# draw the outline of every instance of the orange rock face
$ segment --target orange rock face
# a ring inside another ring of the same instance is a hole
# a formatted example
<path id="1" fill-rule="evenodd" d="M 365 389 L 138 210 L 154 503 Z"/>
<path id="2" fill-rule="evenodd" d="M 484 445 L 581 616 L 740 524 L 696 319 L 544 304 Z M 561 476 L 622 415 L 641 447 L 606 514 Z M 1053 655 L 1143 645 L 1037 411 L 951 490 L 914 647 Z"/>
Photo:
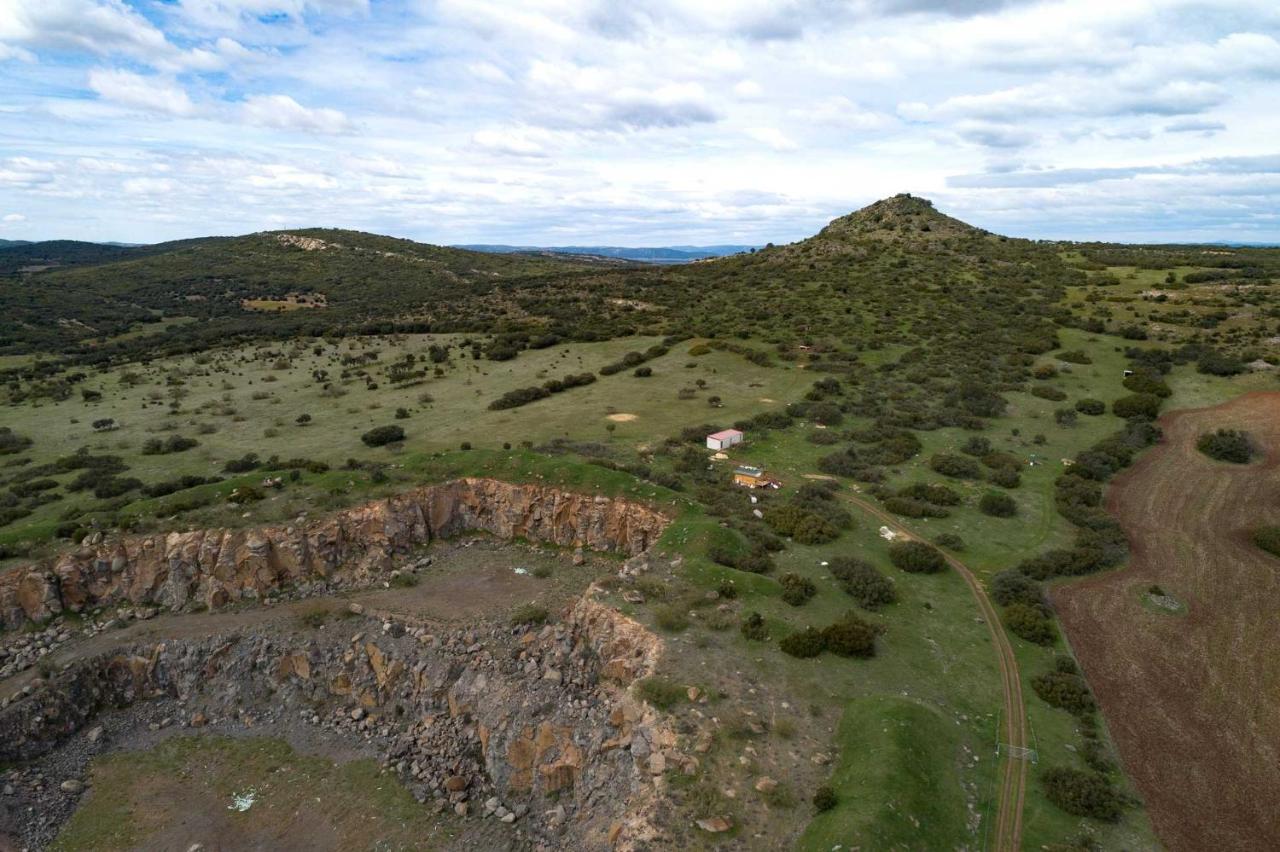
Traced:
<path id="1" fill-rule="evenodd" d="M 436 538 L 479 529 L 504 538 L 523 538 L 565 546 L 635 554 L 643 552 L 658 538 L 669 518 L 641 503 L 532 485 L 470 478 L 429 486 L 329 515 L 303 525 L 177 532 L 119 538 L 65 552 L 47 565 L 20 566 L 0 576 L 0 627 L 11 628 L 46 619 L 66 609 L 75 612 L 102 605 L 149 604 L 175 609 L 197 602 L 213 608 L 305 581 L 340 578 L 359 583 L 390 569 L 395 559 Z"/>

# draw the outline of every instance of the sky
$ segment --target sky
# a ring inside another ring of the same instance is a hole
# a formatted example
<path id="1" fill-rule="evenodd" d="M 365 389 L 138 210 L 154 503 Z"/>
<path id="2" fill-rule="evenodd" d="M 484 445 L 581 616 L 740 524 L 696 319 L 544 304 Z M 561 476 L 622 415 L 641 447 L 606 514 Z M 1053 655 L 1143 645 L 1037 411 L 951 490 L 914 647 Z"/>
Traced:
<path id="1" fill-rule="evenodd" d="M 1265 0 L 621 0 L 0 0 L 0 238 L 141 241 L 314 226 L 354 228 L 438 243 L 650 245 L 789 242 L 812 234 L 833 218 L 898 191 L 927 196 L 943 211 L 999 233 L 1036 238 L 1132 241 L 1280 241 L 1280 2 Z"/>

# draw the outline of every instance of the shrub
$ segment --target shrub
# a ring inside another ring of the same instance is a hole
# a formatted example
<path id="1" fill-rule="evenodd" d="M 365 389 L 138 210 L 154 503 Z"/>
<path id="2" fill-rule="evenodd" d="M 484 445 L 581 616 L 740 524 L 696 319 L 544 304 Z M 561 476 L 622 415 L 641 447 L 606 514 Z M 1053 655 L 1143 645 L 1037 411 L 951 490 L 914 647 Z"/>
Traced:
<path id="1" fill-rule="evenodd" d="M 374 428 L 361 436 L 362 442 L 370 447 L 377 447 L 405 440 L 405 433 L 402 427 L 395 425 L 387 425 Z"/>
<path id="2" fill-rule="evenodd" d="M 888 511 L 901 516 L 913 518 L 923 518 L 927 517 L 940 518 L 948 517 L 950 513 L 949 509 L 920 500 L 899 496 L 894 496 L 884 500 L 884 507 Z"/>
<path id="3" fill-rule="evenodd" d="M 1036 397 L 1056 402 L 1064 401 L 1068 398 L 1067 394 L 1059 389 L 1051 386 L 1041 385 L 1037 385 L 1031 388 L 1030 393 Z"/>
<path id="4" fill-rule="evenodd" d="M 779 535 L 789 536 L 801 544 L 822 544 L 832 541 L 840 535 L 840 530 L 822 516 L 813 511 L 793 505 L 775 507 L 766 511 L 764 521 Z"/>
<path id="5" fill-rule="evenodd" d="M 1064 811 L 1075 816 L 1088 817 L 1114 823 L 1120 819 L 1125 802 L 1123 795 L 1113 787 L 1106 777 L 1096 772 L 1090 772 L 1064 767 L 1052 767 L 1042 772 L 1041 779 L 1047 798 L 1055 805 Z"/>
<path id="6" fill-rule="evenodd" d="M 990 492 L 983 495 L 979 503 L 979 508 L 981 512 L 989 516 L 1007 518 L 1017 514 L 1017 503 L 1006 494 L 998 492 Z"/>
<path id="7" fill-rule="evenodd" d="M 1025 603 L 1016 602 L 1004 608 L 1004 622 L 1011 632 L 1029 642 L 1042 645 L 1052 645 L 1056 640 L 1056 630 L 1052 622 L 1045 614 L 1043 610 L 1031 606 Z"/>
<path id="8" fill-rule="evenodd" d="M 812 802 L 815 809 L 819 813 L 831 810 L 838 804 L 839 800 L 832 786 L 825 784 L 818 787 L 812 798 Z"/>
<path id="9" fill-rule="evenodd" d="M 657 708 L 666 711 L 670 709 L 687 698 L 688 690 L 684 687 L 666 678 L 655 676 L 650 676 L 638 682 L 637 691 L 642 699 Z"/>
<path id="10" fill-rule="evenodd" d="M 782 590 L 782 599 L 792 606 L 800 606 L 808 602 L 816 593 L 816 586 L 810 579 L 794 573 L 786 573 L 780 579 Z"/>
<path id="11" fill-rule="evenodd" d="M 653 372 L 651 367 L 644 366 L 636 368 L 633 372 L 634 377 L 642 378 L 651 377 Z"/>
<path id="12" fill-rule="evenodd" d="M 238 505 L 243 505 L 253 502 L 257 502 L 265 498 L 261 490 L 251 485 L 246 485 L 237 486 L 227 497 L 228 502 Z"/>
<path id="13" fill-rule="evenodd" d="M 546 607 L 530 603 L 526 603 L 516 608 L 510 619 L 512 625 L 538 625 L 546 623 L 549 618 L 549 613 Z"/>
<path id="14" fill-rule="evenodd" d="M 858 605 L 867 610 L 875 611 L 897 600 L 896 587 L 893 581 L 870 564 L 862 560 L 850 557 L 837 557 L 831 560 L 830 567 L 832 574 L 845 592 L 856 600 Z"/>
<path id="15" fill-rule="evenodd" d="M 960 552 L 965 551 L 965 543 L 960 535 L 953 533 L 941 533 L 933 540 L 937 546 Z"/>
<path id="16" fill-rule="evenodd" d="M 1100 400 L 1092 398 L 1082 398 L 1075 403 L 1075 409 L 1081 413 L 1090 416 L 1097 416 L 1105 413 L 1106 407 L 1105 403 Z"/>
<path id="17" fill-rule="evenodd" d="M 810 626 L 805 629 L 788 635 L 781 640 L 779 644 L 780 650 L 791 656 L 803 659 L 817 657 L 825 648 L 825 642 L 824 633 L 816 630 Z"/>
<path id="18" fill-rule="evenodd" d="M 962 501 L 962 495 L 946 485 L 929 483 L 916 483 L 903 488 L 898 492 L 899 496 L 911 498 L 942 506 L 958 506 Z"/>
<path id="19" fill-rule="evenodd" d="M 1133 417 L 1155 418 L 1159 412 L 1162 400 L 1153 394 L 1137 393 L 1117 399 L 1112 405 L 1113 412 L 1116 416 L 1126 419 Z"/>
<path id="20" fill-rule="evenodd" d="M 696 344 L 688 350 L 688 355 L 695 357 L 703 356 L 709 354 L 712 350 L 705 344 Z"/>
<path id="21" fill-rule="evenodd" d="M 1093 712 L 1098 708 L 1084 678 L 1077 673 L 1064 671 L 1056 669 L 1033 677 L 1031 682 L 1033 689 L 1040 698 L 1051 706 L 1064 710 L 1077 716 L 1083 716 Z"/>
<path id="22" fill-rule="evenodd" d="M 912 540 L 895 542 L 889 546 L 889 559 L 895 566 L 910 573 L 923 573 L 930 574 L 942 571 L 946 565 L 944 556 L 935 548 L 923 542 Z"/>
<path id="23" fill-rule="evenodd" d="M 875 639 L 877 631 L 873 625 L 861 619 L 853 613 L 849 613 L 840 621 L 834 623 L 823 630 L 822 635 L 826 649 L 840 656 L 869 658 L 875 656 Z"/>
<path id="24" fill-rule="evenodd" d="M 0 427 L 0 455 L 8 455 L 20 452 L 33 444 L 32 438 L 14 433 L 10 427 Z"/>
<path id="25" fill-rule="evenodd" d="M 1256 529 L 1252 535 L 1252 542 L 1260 548 L 1273 555 L 1280 557 L 1280 527 L 1272 526 L 1269 526 Z"/>
<path id="26" fill-rule="evenodd" d="M 252 452 L 246 454 L 240 458 L 227 461 L 224 465 L 223 470 L 228 473 L 244 473 L 256 469 L 261 465 L 257 454 Z"/>
<path id="27" fill-rule="evenodd" d="M 125 494 L 133 490 L 142 488 L 143 484 L 140 480 L 132 477 L 126 478 L 111 476 L 99 480 L 93 489 L 94 496 L 99 499 L 107 499 Z"/>
<path id="28" fill-rule="evenodd" d="M 763 616 L 758 612 L 751 612 L 744 618 L 741 628 L 742 635 L 747 639 L 753 641 L 765 641 L 768 637 L 768 631 Z"/>
<path id="29" fill-rule="evenodd" d="M 655 624 L 661 629 L 668 632 L 679 632 L 687 629 L 690 623 L 688 615 L 687 608 L 678 604 L 664 604 L 654 609 Z"/>
<path id="30" fill-rule="evenodd" d="M 978 462 L 965 456 L 947 453 L 937 453 L 932 456 L 929 462 L 930 468 L 936 472 L 953 478 L 974 479 L 981 477 L 981 468 Z"/>
<path id="31" fill-rule="evenodd" d="M 1253 456 L 1253 444 L 1248 434 L 1242 431 L 1230 429 L 1220 429 L 1215 432 L 1202 435 L 1198 440 L 1196 446 L 1199 451 L 1216 460 L 1238 464 L 1247 464 Z"/>
<path id="32" fill-rule="evenodd" d="M 1020 487 L 1021 480 L 1019 471 L 1011 468 L 999 468 L 992 471 L 990 475 L 990 479 L 993 484 L 1001 487 L 1010 489 Z"/>
<path id="33" fill-rule="evenodd" d="M 1010 569 L 997 573 L 993 578 L 990 585 L 991 598 L 1000 606 L 1008 606 L 1015 603 L 1020 603 L 1040 609 L 1045 607 L 1045 599 L 1040 583 L 1020 571 Z"/>

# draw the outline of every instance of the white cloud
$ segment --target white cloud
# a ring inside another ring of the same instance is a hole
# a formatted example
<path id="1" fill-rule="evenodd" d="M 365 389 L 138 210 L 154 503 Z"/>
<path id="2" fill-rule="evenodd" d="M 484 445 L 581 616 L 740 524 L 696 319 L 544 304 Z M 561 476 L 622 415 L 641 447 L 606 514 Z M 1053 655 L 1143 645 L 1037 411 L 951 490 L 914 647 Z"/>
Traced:
<path id="1" fill-rule="evenodd" d="M 1280 7 L 1271 0 L 729 0 L 718 3 L 670 0 L 625 4 L 601 0 L 251 0 L 0 0 L 0 60 L 10 96 L 0 108 L 0 183 L 33 232 L 67 232 L 61 222 L 84 223 L 84 236 L 133 241 L 205 230 L 247 231 L 279 223 L 352 225 L 437 240 L 542 242 L 546 236 L 640 242 L 779 241 L 803 236 L 851 207 L 900 190 L 935 196 L 943 208 L 1021 233 L 1128 224 L 1118 210 L 1160 210 L 1159 229 L 1192 229 L 1196 205 L 1232 228 L 1280 230 L 1280 176 L 1226 160 L 1276 155 L 1280 121 L 1272 103 L 1280 73 Z"/>
<path id="2" fill-rule="evenodd" d="M 793 151 L 799 147 L 793 140 L 777 128 L 771 127 L 755 127 L 746 129 L 747 136 L 768 146 L 776 151 Z"/>
<path id="3" fill-rule="evenodd" d="M 89 87 L 104 100 L 123 106 L 150 112 L 168 114 L 174 116 L 191 116 L 195 111 L 195 107 L 185 91 L 175 83 L 154 77 L 148 77 L 122 70 L 94 69 L 89 74 Z"/>
<path id="4" fill-rule="evenodd" d="M 277 94 L 273 95 L 252 95 L 245 99 L 242 106 L 242 116 L 250 123 L 270 128 L 308 133 L 337 134 L 351 132 L 354 128 L 347 116 L 339 110 L 325 107 L 309 108 L 300 104 L 290 96 Z"/>
<path id="5" fill-rule="evenodd" d="M 125 180 L 122 185 L 125 192 L 131 195 L 161 195 L 173 192 L 178 186 L 173 180 L 160 178 L 133 178 Z"/>
<path id="6" fill-rule="evenodd" d="M 26 221 L 26 216 L 18 213 L 10 213 L 3 216 L 3 222 L 8 223 L 18 223 Z"/>

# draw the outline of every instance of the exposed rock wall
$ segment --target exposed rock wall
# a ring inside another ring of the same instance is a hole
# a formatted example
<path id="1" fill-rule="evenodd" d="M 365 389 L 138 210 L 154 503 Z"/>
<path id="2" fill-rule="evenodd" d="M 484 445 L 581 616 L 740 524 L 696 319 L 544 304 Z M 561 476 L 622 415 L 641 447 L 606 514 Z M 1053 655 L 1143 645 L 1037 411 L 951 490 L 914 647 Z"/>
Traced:
<path id="1" fill-rule="evenodd" d="M 571 492 L 544 486 L 471 478 L 423 487 L 393 497 L 345 510 L 305 524 L 241 529 L 217 529 L 129 536 L 87 542 L 46 564 L 18 567 L 0 576 L 0 627 L 9 629 L 68 610 L 75 612 L 115 603 L 154 604 L 174 610 L 197 602 L 212 608 L 302 582 L 317 580 L 363 583 L 391 568 L 394 558 L 434 539 L 467 530 L 483 530 L 498 535 L 635 555 L 649 548 L 670 520 L 645 504 Z"/>
<path id="2" fill-rule="evenodd" d="M 0 711 L 0 761 L 23 761 L 45 754 L 88 726 L 97 713 L 154 697 L 178 701 L 188 725 L 237 718 L 301 719 L 347 738 L 362 738 L 383 751 L 385 766 L 397 773 L 421 801 L 435 800 L 461 814 L 516 821 L 548 849 L 635 849 L 656 839 L 653 817 L 666 770 L 696 770 L 696 759 L 683 753 L 666 719 L 627 691 L 634 678 L 650 675 L 662 652 L 661 641 L 640 624 L 586 596 L 569 611 L 563 623 L 517 631 L 503 625 L 430 636 L 424 629 L 363 619 L 332 624 L 324 632 L 218 636 L 160 644 L 139 644 L 78 662 Z"/>

